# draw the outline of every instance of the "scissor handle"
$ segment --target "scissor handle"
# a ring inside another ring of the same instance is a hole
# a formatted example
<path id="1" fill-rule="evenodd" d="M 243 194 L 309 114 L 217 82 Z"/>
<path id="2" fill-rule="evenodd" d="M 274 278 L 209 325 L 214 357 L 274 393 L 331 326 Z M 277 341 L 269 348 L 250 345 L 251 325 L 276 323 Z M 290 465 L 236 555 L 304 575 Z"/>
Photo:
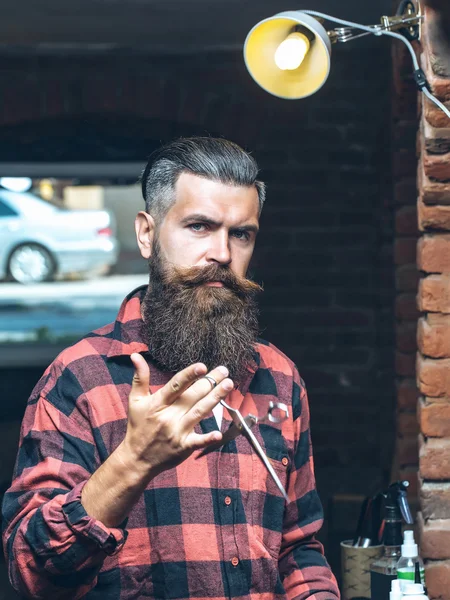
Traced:
<path id="1" fill-rule="evenodd" d="M 266 418 L 273 423 L 280 423 L 286 420 L 289 416 L 289 411 L 287 405 L 283 403 L 276 402 L 270 401 L 267 413 Z M 273 413 L 276 409 L 276 411 L 281 411 L 282 414 L 276 417 Z"/>

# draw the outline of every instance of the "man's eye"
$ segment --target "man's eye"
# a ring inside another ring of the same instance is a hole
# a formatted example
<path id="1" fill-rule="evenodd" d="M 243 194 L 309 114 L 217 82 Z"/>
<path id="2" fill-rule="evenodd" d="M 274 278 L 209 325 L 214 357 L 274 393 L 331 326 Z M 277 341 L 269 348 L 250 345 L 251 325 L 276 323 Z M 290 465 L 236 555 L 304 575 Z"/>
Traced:
<path id="1" fill-rule="evenodd" d="M 246 231 L 241 230 L 237 230 L 233 232 L 233 234 L 237 239 L 244 240 L 249 240 L 250 236 L 248 232 Z"/>
<path id="2" fill-rule="evenodd" d="M 198 232 L 204 231 L 205 227 L 205 225 L 201 223 L 195 223 L 188 226 L 193 230 L 193 231 Z"/>

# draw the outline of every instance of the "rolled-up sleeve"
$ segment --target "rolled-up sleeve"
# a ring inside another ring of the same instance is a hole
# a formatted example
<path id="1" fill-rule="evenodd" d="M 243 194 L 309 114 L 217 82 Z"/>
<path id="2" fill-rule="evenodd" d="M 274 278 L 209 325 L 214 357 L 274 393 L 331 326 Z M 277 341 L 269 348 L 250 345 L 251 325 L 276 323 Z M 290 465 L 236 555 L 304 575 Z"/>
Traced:
<path id="1" fill-rule="evenodd" d="M 109 528 L 87 514 L 81 502 L 81 495 L 84 485 L 100 463 L 89 422 L 85 414 L 77 408 L 77 397 L 70 403 L 67 397 L 59 404 L 54 395 L 58 387 L 53 383 L 51 400 L 45 396 L 45 385 L 38 395 L 30 398 L 23 420 L 18 454 L 11 487 L 5 494 L 2 509 L 3 540 L 11 584 L 22 597 L 54 599 L 65 598 L 77 599 L 83 597 L 96 583 L 96 578 L 106 557 L 120 551 L 126 539 L 126 530 L 119 528 Z"/>

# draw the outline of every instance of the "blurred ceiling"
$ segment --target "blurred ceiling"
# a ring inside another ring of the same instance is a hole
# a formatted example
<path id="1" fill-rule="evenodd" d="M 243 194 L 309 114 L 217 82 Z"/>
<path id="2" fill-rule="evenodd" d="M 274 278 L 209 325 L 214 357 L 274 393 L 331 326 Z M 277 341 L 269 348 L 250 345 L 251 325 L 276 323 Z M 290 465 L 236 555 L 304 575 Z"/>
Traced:
<path id="1" fill-rule="evenodd" d="M 311 0 L 299 3 L 276 0 L 79 0 L 72 2 L 57 0 L 16 0 L 9 2 L 2 0 L 0 10 L 0 53 L 108 52 L 126 49 L 151 54 L 186 54 L 207 51 L 236 50 L 242 48 L 247 32 L 257 21 L 281 11 L 301 8 L 328 12 L 336 16 L 366 23 L 378 23 L 381 14 L 391 13 L 392 2 L 388 0 L 379 0 L 371 2 L 356 0 Z"/>

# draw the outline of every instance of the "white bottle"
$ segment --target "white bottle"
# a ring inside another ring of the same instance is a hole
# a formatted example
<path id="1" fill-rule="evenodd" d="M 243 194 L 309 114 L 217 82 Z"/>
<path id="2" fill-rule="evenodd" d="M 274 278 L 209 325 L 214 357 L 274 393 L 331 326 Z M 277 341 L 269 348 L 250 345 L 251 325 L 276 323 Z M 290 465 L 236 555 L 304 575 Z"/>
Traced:
<path id="1" fill-rule="evenodd" d="M 403 598 L 401 584 L 400 580 L 396 579 L 393 579 L 391 583 L 390 600 L 402 600 Z"/>
<path id="2" fill-rule="evenodd" d="M 397 564 L 397 577 L 401 582 L 403 591 L 406 583 L 414 583 L 415 579 L 415 568 L 417 561 L 419 564 L 419 571 L 422 585 L 425 585 L 424 566 L 423 561 L 418 555 L 418 547 L 414 540 L 414 533 L 411 529 L 404 531 L 404 542 L 401 548 L 401 557 Z"/>
<path id="3" fill-rule="evenodd" d="M 403 588 L 403 600 L 429 600 L 428 596 L 425 593 L 424 588 L 422 584 L 406 583 Z"/>

